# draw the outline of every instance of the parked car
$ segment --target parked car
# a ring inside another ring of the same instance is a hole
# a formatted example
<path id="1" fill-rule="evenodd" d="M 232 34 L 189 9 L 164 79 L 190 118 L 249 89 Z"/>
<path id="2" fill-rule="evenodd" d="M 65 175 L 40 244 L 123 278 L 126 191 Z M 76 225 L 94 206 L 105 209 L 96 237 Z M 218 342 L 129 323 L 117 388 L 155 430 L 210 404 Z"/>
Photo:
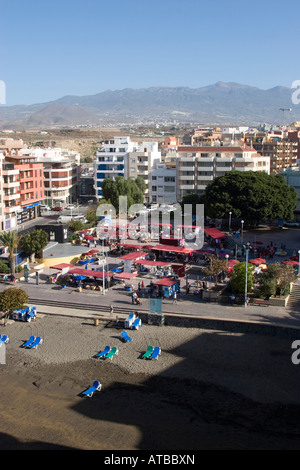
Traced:
<path id="1" fill-rule="evenodd" d="M 67 206 L 66 207 L 67 210 L 71 210 L 76 209 L 76 205 L 72 204 L 70 204 Z"/>
<path id="2" fill-rule="evenodd" d="M 61 211 L 64 209 L 62 207 L 58 206 L 56 207 L 52 207 L 52 211 Z"/>
<path id="3" fill-rule="evenodd" d="M 47 205 L 40 205 L 40 209 L 41 211 L 48 210 L 46 211 L 51 210 L 49 206 Z"/>
<path id="4" fill-rule="evenodd" d="M 287 221 L 284 224 L 284 226 L 289 227 L 300 227 L 300 223 L 293 221 L 289 221 L 291 220 Z"/>

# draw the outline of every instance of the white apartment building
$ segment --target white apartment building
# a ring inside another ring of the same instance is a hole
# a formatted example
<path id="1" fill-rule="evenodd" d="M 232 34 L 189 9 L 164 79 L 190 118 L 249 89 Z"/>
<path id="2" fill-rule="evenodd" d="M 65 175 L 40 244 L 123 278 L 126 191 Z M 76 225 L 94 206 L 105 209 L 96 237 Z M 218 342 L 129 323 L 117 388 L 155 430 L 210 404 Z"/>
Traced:
<path id="1" fill-rule="evenodd" d="M 149 173 L 152 169 L 161 159 L 161 153 L 158 149 L 158 142 L 142 142 L 141 144 L 131 141 L 130 137 L 127 136 L 123 137 L 116 137 L 112 140 L 105 141 L 102 147 L 98 149 L 94 163 L 94 177 L 96 194 L 97 198 L 102 198 L 102 184 L 105 178 L 110 178 L 114 179 L 118 176 L 122 176 L 127 179 L 129 178 L 136 179 L 139 175 L 144 181 L 147 188 L 145 194 L 145 202 L 149 202 Z"/>
<path id="2" fill-rule="evenodd" d="M 151 203 L 168 204 L 173 204 L 177 202 L 176 179 L 176 169 L 169 168 L 163 163 L 158 163 L 155 168 L 151 171 L 150 176 L 150 185 L 149 198 Z"/>
<path id="3" fill-rule="evenodd" d="M 146 186 L 145 197 L 145 203 L 150 203 L 151 201 L 150 191 L 149 189 L 151 182 L 149 176 L 152 170 L 161 160 L 161 153 L 158 149 L 158 142 L 142 142 L 133 152 L 129 152 L 125 161 L 125 177 L 135 179 L 140 176 L 144 181 Z"/>
<path id="4" fill-rule="evenodd" d="M 234 170 L 243 171 L 264 171 L 270 174 L 270 158 L 261 156 L 253 149 L 245 145 L 240 146 L 211 146 L 207 147 L 183 146 L 178 146 L 177 151 L 177 198 L 179 202 L 185 194 L 192 193 L 200 194 L 203 193 L 208 183 L 217 177 L 223 176 L 226 172 Z"/>
<path id="5" fill-rule="evenodd" d="M 101 200 L 102 196 L 102 184 L 105 178 L 110 178 L 114 179 L 118 176 L 122 176 L 126 177 L 125 167 L 127 159 L 128 153 L 135 151 L 139 144 L 132 142 L 129 136 L 125 136 L 123 137 L 114 137 L 114 139 L 105 141 L 102 147 L 100 147 L 96 153 L 96 157 L 94 161 L 94 176 L 96 197 Z"/>

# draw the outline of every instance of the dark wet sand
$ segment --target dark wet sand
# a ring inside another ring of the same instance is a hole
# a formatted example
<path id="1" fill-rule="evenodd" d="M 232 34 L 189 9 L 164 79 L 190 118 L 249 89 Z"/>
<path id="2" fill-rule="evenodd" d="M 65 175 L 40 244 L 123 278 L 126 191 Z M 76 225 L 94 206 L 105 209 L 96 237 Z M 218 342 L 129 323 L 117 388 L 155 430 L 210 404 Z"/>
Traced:
<path id="1" fill-rule="evenodd" d="M 111 338 L 119 347 L 119 356 L 109 362 L 92 358 L 87 345 L 86 358 L 76 359 L 75 353 L 67 360 L 49 361 L 49 350 L 45 361 L 46 342 L 36 351 L 23 350 L 20 346 L 29 331 L 28 326 L 14 324 L 6 327 L 10 337 L 5 365 L 0 365 L 1 400 L 0 419 L 0 449 L 53 450 L 57 449 L 114 450 L 259 450 L 300 450 L 300 367 L 291 363 L 291 340 L 255 335 L 238 335 L 212 331 L 163 327 L 145 327 L 143 341 L 161 336 L 162 354 L 157 363 L 152 365 L 140 358 L 143 348 L 137 341 L 143 337 L 137 334 L 135 345 L 130 349 L 119 341 L 119 331 L 112 329 L 98 329 L 76 319 L 82 334 L 90 334 L 91 344 L 98 333 L 103 343 Z M 47 347 L 52 343 L 53 353 L 59 349 L 54 333 L 57 324 L 61 330 L 67 331 L 71 320 L 50 319 L 45 318 L 38 320 L 47 334 Z M 103 386 L 101 392 L 96 392 L 92 398 L 83 398 L 80 393 L 99 377 Z M 65 336 L 65 342 L 77 341 L 79 350 L 83 345 L 74 338 L 74 331 L 70 327 L 70 336 Z M 130 360 L 137 368 L 129 366 Z"/>

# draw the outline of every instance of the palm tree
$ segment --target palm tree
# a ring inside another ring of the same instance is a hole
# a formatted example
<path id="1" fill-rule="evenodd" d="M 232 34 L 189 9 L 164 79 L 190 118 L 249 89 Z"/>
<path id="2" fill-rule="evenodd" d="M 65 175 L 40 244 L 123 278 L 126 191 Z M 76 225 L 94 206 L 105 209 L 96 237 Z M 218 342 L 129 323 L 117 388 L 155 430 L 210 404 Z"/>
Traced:
<path id="1" fill-rule="evenodd" d="M 11 274 L 15 275 L 15 259 L 14 252 L 18 245 L 18 236 L 16 232 L 11 231 L 9 232 L 4 232 L 0 233 L 0 242 L 3 246 L 8 248 L 9 256 L 9 263 L 11 271 Z"/>

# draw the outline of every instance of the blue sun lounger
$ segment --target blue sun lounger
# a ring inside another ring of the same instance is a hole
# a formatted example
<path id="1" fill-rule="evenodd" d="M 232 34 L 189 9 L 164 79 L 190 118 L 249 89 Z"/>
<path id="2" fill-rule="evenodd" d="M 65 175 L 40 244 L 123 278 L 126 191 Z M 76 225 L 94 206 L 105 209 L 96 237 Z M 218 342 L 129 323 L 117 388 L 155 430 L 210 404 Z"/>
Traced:
<path id="1" fill-rule="evenodd" d="M 34 341 L 28 346 L 26 347 L 29 347 L 31 349 L 35 348 L 36 349 L 38 345 L 42 343 L 43 341 L 43 339 L 42 338 L 38 336 L 39 337 L 36 337 Z"/>
<path id="2" fill-rule="evenodd" d="M 159 347 L 154 347 L 154 349 L 152 355 L 151 354 L 150 359 L 158 359 L 158 357 L 161 353 L 161 348 Z"/>
<path id="3" fill-rule="evenodd" d="M 110 346 L 106 346 L 104 350 L 99 352 L 96 356 L 97 357 L 103 357 L 105 356 L 110 352 L 111 348 Z"/>
<path id="4" fill-rule="evenodd" d="M 29 347 L 35 340 L 35 336 L 30 336 L 30 337 L 27 342 L 26 341 L 23 345 L 23 347 Z"/>
<path id="5" fill-rule="evenodd" d="M 93 385 L 89 388 L 83 392 L 81 393 L 85 396 L 92 397 L 93 393 L 96 391 L 100 391 L 102 386 L 100 382 L 98 381 L 94 381 Z"/>
<path id="6" fill-rule="evenodd" d="M 0 346 L 3 344 L 8 342 L 9 340 L 8 336 L 6 335 L 0 335 Z"/>
<path id="7" fill-rule="evenodd" d="M 136 318 L 132 325 L 131 326 L 132 329 L 138 329 L 139 326 L 142 326 L 141 320 L 140 318 Z"/>
<path id="8" fill-rule="evenodd" d="M 125 342 L 129 342 L 133 340 L 132 339 L 131 336 L 130 338 L 126 331 L 122 331 L 121 335 Z"/>

